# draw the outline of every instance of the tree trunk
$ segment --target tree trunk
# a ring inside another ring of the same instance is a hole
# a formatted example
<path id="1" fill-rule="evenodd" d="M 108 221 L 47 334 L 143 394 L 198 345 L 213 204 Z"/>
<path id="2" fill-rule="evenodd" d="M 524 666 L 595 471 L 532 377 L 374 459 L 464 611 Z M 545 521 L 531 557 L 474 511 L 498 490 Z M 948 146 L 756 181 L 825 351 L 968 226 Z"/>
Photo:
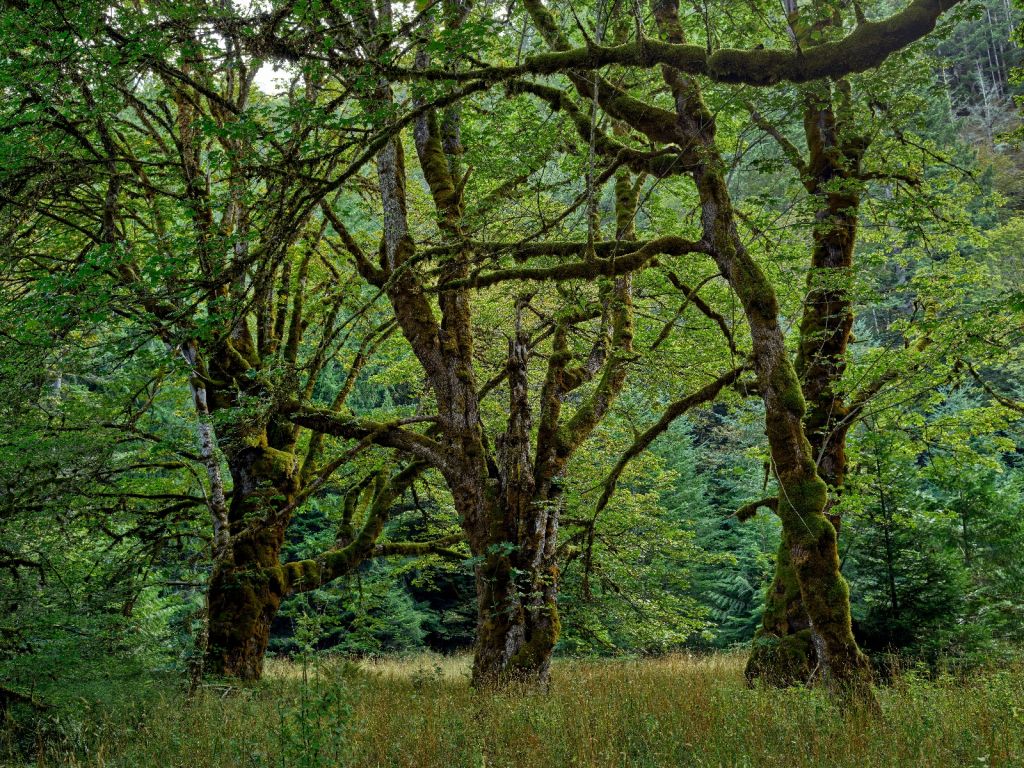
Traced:
<path id="1" fill-rule="evenodd" d="M 869 665 L 852 635 L 848 588 L 839 571 L 839 561 L 835 528 L 826 517 L 827 487 L 819 476 L 803 423 L 805 403 L 796 372 L 787 355 L 778 316 L 778 306 L 773 286 L 743 247 L 731 217 L 731 207 L 722 172 L 714 166 L 697 172 L 706 232 L 712 233 L 715 258 L 743 305 L 754 342 L 755 366 L 765 405 L 767 436 L 779 483 L 778 515 L 781 521 L 793 571 L 808 616 L 821 676 L 832 686 L 872 702 Z"/>
<path id="2" fill-rule="evenodd" d="M 789 536 L 784 532 L 778 550 L 774 578 L 765 598 L 765 608 L 761 626 L 756 634 L 745 669 L 745 675 L 748 683 L 760 680 L 772 686 L 784 687 L 807 682 L 811 679 L 817 661 L 811 636 L 810 622 L 800 596 L 800 587 L 790 559 L 792 546 Z"/>
<path id="3" fill-rule="evenodd" d="M 765 428 L 779 487 L 778 509 L 793 575 L 806 611 L 825 680 L 872 703 L 869 666 L 852 636 L 848 590 L 840 574 L 835 529 L 826 517 L 827 487 L 819 476 L 804 426 L 805 402 L 796 370 L 787 353 L 775 287 L 746 249 L 739 234 L 726 179 L 726 165 L 715 141 L 715 118 L 704 103 L 698 81 L 668 66 L 662 66 L 663 77 L 675 97 L 678 146 L 692 148 L 690 172 L 700 196 L 702 228 L 713 259 L 741 303 L 751 335 L 755 369 L 765 408 Z M 651 7 L 666 42 L 681 44 L 686 42 L 683 28 L 678 19 L 678 0 L 656 0 Z M 782 592 L 791 590 L 791 583 L 782 582 Z"/>
<path id="4" fill-rule="evenodd" d="M 233 480 L 233 490 L 230 517 L 232 543 L 230 556 L 215 562 L 207 597 L 208 633 L 205 667 L 208 673 L 255 681 L 261 677 L 270 628 L 287 590 L 280 561 L 287 522 L 287 511 L 294 497 L 295 460 L 292 454 L 266 447 L 257 446 L 245 448 L 227 457 Z"/>
<path id="5" fill-rule="evenodd" d="M 207 600 L 208 620 L 208 640 L 206 654 L 206 670 L 210 674 L 237 678 L 248 681 L 261 679 L 270 628 L 284 595 L 284 586 L 276 576 L 283 536 L 274 531 L 260 530 L 242 543 L 240 556 L 236 554 L 234 562 L 221 564 L 215 568 L 210 581 Z"/>
<path id="6" fill-rule="evenodd" d="M 819 476 L 830 490 L 824 511 L 838 535 L 841 527 L 840 516 L 831 512 L 844 485 L 847 467 L 846 452 L 849 409 L 837 387 L 845 371 L 847 349 L 853 325 L 852 301 L 848 284 L 852 269 L 860 199 L 856 180 L 865 144 L 856 137 L 842 136 L 830 98 L 818 99 L 811 95 L 805 108 L 804 123 L 810 157 L 807 167 L 809 193 L 821 196 L 817 218 L 796 365 L 806 406 L 804 426 Z M 784 686 L 808 682 L 815 673 L 824 671 L 816 649 L 822 644 L 808 617 L 789 552 L 791 544 L 784 535 L 772 584 L 767 593 L 764 619 L 758 631 L 746 669 L 747 681 L 759 679 L 771 685 Z"/>
<path id="7" fill-rule="evenodd" d="M 475 687 L 498 687 L 513 683 L 544 687 L 548 684 L 552 654 L 559 635 L 560 623 L 557 605 L 557 570 L 553 563 L 528 571 L 518 571 L 515 558 L 501 554 L 493 554 L 477 570 L 478 619 L 475 645 L 472 682 Z"/>
<path id="8" fill-rule="evenodd" d="M 509 417 L 507 427 L 496 443 L 498 489 L 485 515 L 486 527 L 477 537 L 477 555 L 485 558 L 477 570 L 478 624 L 474 655 L 473 684 L 482 687 L 492 687 L 514 682 L 543 686 L 548 682 L 551 656 L 559 634 L 555 550 L 558 522 L 557 488 L 545 472 L 538 472 L 531 455 L 531 417 L 527 374 L 528 338 L 518 327 L 516 337 L 510 341 L 507 367 L 509 388 Z"/>

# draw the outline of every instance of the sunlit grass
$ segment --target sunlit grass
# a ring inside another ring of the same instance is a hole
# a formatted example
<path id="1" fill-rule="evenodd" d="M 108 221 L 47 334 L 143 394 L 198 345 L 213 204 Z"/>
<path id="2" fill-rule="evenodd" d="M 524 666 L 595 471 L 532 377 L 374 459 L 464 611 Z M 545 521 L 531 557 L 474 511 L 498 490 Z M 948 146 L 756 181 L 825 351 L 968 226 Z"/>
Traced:
<path id="1" fill-rule="evenodd" d="M 178 690 L 167 690 L 115 710 L 93 712 L 84 731 L 53 736 L 31 766 L 205 767 L 408 766 L 412 768 L 571 766 L 783 766 L 787 767 L 1024 766 L 1024 669 L 1011 668 L 930 680 L 907 672 L 879 691 L 883 719 L 843 715 L 820 691 L 750 690 L 743 685 L 741 656 L 673 657 L 635 661 L 560 661 L 555 665 L 550 693 L 480 694 L 468 686 L 469 662 L 465 657 L 422 656 L 353 663 L 330 660 L 307 666 L 279 661 L 269 663 L 265 681 L 245 691 L 210 686 L 187 704 Z"/>

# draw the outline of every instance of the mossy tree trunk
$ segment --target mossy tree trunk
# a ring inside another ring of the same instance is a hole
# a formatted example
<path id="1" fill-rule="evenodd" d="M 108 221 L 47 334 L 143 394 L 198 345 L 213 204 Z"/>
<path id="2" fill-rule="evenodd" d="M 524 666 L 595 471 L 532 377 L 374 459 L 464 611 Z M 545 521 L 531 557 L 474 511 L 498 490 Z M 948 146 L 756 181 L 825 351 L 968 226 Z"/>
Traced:
<path id="1" fill-rule="evenodd" d="M 200 422 L 200 448 L 208 463 L 214 533 L 213 564 L 207 592 L 203 669 L 208 673 L 253 681 L 261 676 L 271 625 L 285 596 L 317 587 L 349 572 L 365 559 L 381 554 L 375 546 L 395 495 L 404 491 L 423 466 L 413 461 L 391 479 L 375 486 L 372 506 L 355 538 L 313 560 L 284 564 L 279 559 L 292 513 L 341 466 L 340 462 L 322 462 L 323 434 L 315 431 L 301 453 L 298 448 L 301 429 L 284 410 L 284 404 L 312 397 L 320 373 L 331 364 L 328 351 L 340 321 L 341 293 L 312 324 L 308 295 L 312 293 L 310 266 L 326 229 L 287 209 L 260 242 L 249 235 L 249 209 L 241 192 L 230 196 L 217 231 L 197 131 L 196 100 L 181 92 L 179 124 L 185 138 L 182 164 L 188 195 L 198 213 L 193 219 L 200 262 L 209 282 L 217 286 L 208 308 L 213 336 L 202 344 L 186 344 L 183 355 L 191 370 L 193 397 Z M 362 349 L 349 370 L 348 378 L 331 405 L 330 412 L 341 411 L 365 360 Z M 225 510 L 223 488 L 217 489 L 218 453 L 224 457 L 232 480 L 230 504 Z M 265 360 L 284 372 L 270 392 L 263 377 Z M 352 424 L 343 437 L 362 440 L 379 426 Z M 243 185 L 241 169 L 233 169 L 232 184 Z M 225 255 L 219 247 L 232 238 L 235 242 Z M 411 549 L 403 544 L 391 548 L 396 555 Z M 259 243 L 259 253 L 250 253 L 251 242 Z M 367 340 L 372 345 L 379 336 L 373 330 Z M 263 411 L 250 405 L 256 403 L 270 403 Z M 344 524 L 354 531 L 351 515 Z"/>
<path id="2" fill-rule="evenodd" d="M 531 393 L 527 376 L 529 332 L 519 327 L 510 345 L 505 375 L 480 387 L 475 370 L 471 267 L 476 259 L 464 230 L 466 179 L 459 160 L 462 152 L 458 109 L 452 106 L 442 115 L 428 108 L 416 119 L 413 132 L 417 158 L 431 195 L 439 232 L 448 250 L 433 277 L 420 268 L 408 221 L 405 160 L 401 138 L 395 137 L 376 157 L 383 216 L 380 267 L 372 263 L 335 215 L 327 213 L 368 282 L 384 290 L 398 325 L 419 363 L 438 407 L 431 435 L 406 435 L 445 479 L 475 559 L 478 594 L 478 629 L 474 653 L 473 684 L 493 688 L 515 681 L 545 685 L 552 655 L 558 636 L 556 545 L 561 478 L 566 462 L 606 414 L 623 385 L 632 342 L 632 281 L 624 274 L 601 283 L 598 309 L 563 313 L 553 320 L 552 349 L 542 390 L 535 438 L 531 428 Z M 505 379 L 509 389 L 509 416 L 504 430 L 493 440 L 487 437 L 480 410 L 480 399 Z M 601 322 L 598 339 L 585 362 L 577 366 L 568 340 L 574 326 L 597 319 Z M 436 23 L 458 26 L 464 6 L 454 3 L 427 13 L 421 43 L 427 43 Z M 562 402 L 571 391 L 592 384 L 570 417 L 562 417 Z M 416 54 L 417 67 L 430 64 L 426 45 Z M 381 84 L 378 96 L 383 104 L 393 100 L 387 85 Z M 572 243 L 572 255 L 586 255 L 589 243 Z M 584 277 L 599 277 L 600 261 Z M 528 296 L 517 309 L 517 325 L 523 315 Z"/>
<path id="3" fill-rule="evenodd" d="M 535 442 L 531 442 L 531 418 L 528 384 L 528 337 L 520 331 L 510 343 L 507 370 L 510 413 L 506 429 L 497 439 L 495 492 L 488 526 L 474 552 L 484 560 L 478 569 L 478 630 L 474 658 L 474 685 L 491 686 L 515 681 L 543 686 L 547 684 L 552 653 L 559 637 L 557 541 L 562 492 L 561 479 L 569 459 L 606 414 L 623 385 L 632 348 L 632 282 L 627 274 L 602 284 L 602 329 L 584 364 L 575 367 L 567 338 L 573 323 L 568 317 L 557 323 L 540 398 Z M 597 377 L 597 384 L 571 416 L 563 419 L 562 408 L 565 396 Z M 622 206 L 633 212 L 638 188 L 630 184 L 626 193 L 627 173 L 619 183 L 619 225 L 623 222 Z M 631 227 L 620 226 L 618 232 L 631 233 Z"/>
<path id="4" fill-rule="evenodd" d="M 477 568 L 477 591 L 478 617 L 474 651 L 472 681 L 474 686 L 484 688 L 500 687 L 512 683 L 543 687 L 548 684 L 551 658 L 561 630 L 557 602 L 557 569 L 551 556 L 538 561 L 525 562 L 521 552 L 508 551 L 502 543 L 497 543 Z"/>
<path id="5" fill-rule="evenodd" d="M 807 291 L 801 323 L 796 366 L 807 408 L 803 423 L 819 475 L 829 488 L 825 511 L 838 536 L 842 520 L 835 507 L 847 473 L 846 439 L 854 418 L 839 387 L 846 368 L 846 356 L 854 319 L 851 286 L 860 199 L 861 163 L 868 141 L 857 132 L 850 116 L 850 83 L 840 79 L 835 85 L 820 83 L 807 88 L 804 98 L 803 124 L 807 148 L 807 158 L 756 112 L 755 121 L 777 140 L 817 204 Z M 826 671 L 816 649 L 821 645 L 804 606 L 790 552 L 792 544 L 784 534 L 777 559 L 775 575 L 765 597 L 766 608 L 746 670 L 747 678 L 781 686 L 808 682 L 816 673 Z M 802 46 L 813 47 L 815 40 L 799 39 Z M 834 18 L 825 20 L 828 27 L 842 22 Z M 789 21 L 795 28 L 796 15 L 795 5 Z"/>
<path id="6" fill-rule="evenodd" d="M 755 367 L 766 408 L 766 431 L 779 485 L 777 512 L 783 526 L 784 544 L 807 615 L 824 677 L 837 686 L 867 692 L 870 676 L 867 664 L 852 635 L 847 587 L 840 573 L 835 528 L 826 517 L 827 487 L 817 473 L 814 458 L 803 428 L 804 402 L 796 373 L 785 349 L 772 285 L 743 249 L 732 227 L 723 228 L 722 209 L 728 204 L 722 175 L 711 169 L 699 179 L 705 198 L 705 214 L 720 243 L 715 252 L 723 268 L 729 270 L 732 283 L 742 303 L 755 341 Z M 793 595 L 792 583 L 789 579 L 779 581 L 784 594 Z"/>
<path id="7" fill-rule="evenodd" d="M 421 462 L 410 462 L 393 474 L 383 468 L 351 487 L 345 497 L 343 516 L 334 548 L 319 554 L 315 559 L 283 563 L 279 560 L 290 508 L 296 501 L 295 471 L 289 454 L 273 449 L 247 449 L 231 463 L 236 472 L 236 487 L 243 490 L 232 510 L 232 524 L 236 526 L 232 542 L 232 556 L 215 563 L 208 594 L 208 640 L 205 665 L 209 673 L 252 681 L 261 677 L 270 628 L 284 597 L 312 590 L 350 573 L 370 557 L 434 554 L 461 559 L 462 554 L 446 547 L 450 541 L 377 543 L 394 504 L 408 489 L 426 466 Z M 357 511 L 362 513 L 362 522 L 356 525 Z"/>
<path id="8" fill-rule="evenodd" d="M 826 486 L 817 473 L 814 457 L 803 425 L 805 405 L 795 368 L 787 353 L 774 286 L 747 251 L 739 235 L 726 181 L 726 165 L 715 142 L 716 120 L 703 101 L 698 81 L 670 64 L 663 64 L 661 74 L 674 99 L 674 111 L 638 100 L 599 75 L 567 71 L 579 96 L 595 101 L 604 112 L 660 146 L 669 146 L 676 154 L 673 167 L 660 173 L 685 173 L 693 179 L 701 201 L 702 243 L 741 302 L 751 336 L 753 363 L 766 412 L 766 431 L 780 489 L 777 510 L 785 532 L 789 561 L 815 636 L 826 679 L 844 689 L 854 689 L 871 699 L 869 668 L 852 635 L 847 587 L 840 574 L 835 529 L 825 516 Z M 676 0 L 652 0 L 651 8 L 664 42 L 682 47 L 686 42 Z M 523 0 L 537 28 L 552 49 L 568 52 L 570 45 L 541 0 Z M 612 146 L 608 137 L 594 149 Z"/>
<path id="9" fill-rule="evenodd" d="M 835 507 L 843 486 L 847 469 L 846 440 L 851 424 L 850 411 L 837 387 L 845 369 L 847 348 L 853 321 L 852 305 L 847 286 L 852 263 L 856 218 L 857 194 L 827 194 L 828 206 L 819 211 L 811 268 L 808 277 L 808 293 L 801 325 L 797 369 L 807 407 L 805 427 L 819 476 L 828 486 L 829 495 L 825 511 L 837 534 L 841 529 L 841 518 Z M 749 679 L 763 678 L 773 684 L 785 685 L 807 681 L 817 668 L 815 645 L 804 641 L 809 622 L 798 590 L 790 588 L 794 580 L 790 558 L 782 556 L 780 548 L 775 577 L 766 595 L 766 610 L 747 672 Z M 771 657 L 778 658 L 783 666 L 771 670 Z M 795 656 L 805 653 L 802 663 L 795 663 Z"/>
<path id="10" fill-rule="evenodd" d="M 558 521 L 557 500 L 548 500 L 551 484 L 539 486 L 532 455 L 531 420 L 528 379 L 528 338 L 520 330 L 510 342 L 507 369 L 509 392 L 509 417 L 505 431 L 498 438 L 496 449 L 497 481 L 485 527 L 474 548 L 483 561 L 477 568 L 478 623 L 474 649 L 473 682 L 475 686 L 490 687 L 511 682 L 547 685 L 551 656 L 558 638 L 557 573 L 554 556 Z"/>
<path id="11" fill-rule="evenodd" d="M 852 634 L 848 588 L 840 572 L 835 528 L 826 517 L 827 487 L 818 474 L 815 458 L 804 427 L 805 403 L 797 373 L 786 351 L 774 286 L 746 250 L 737 229 L 725 178 L 725 165 L 715 143 L 715 120 L 704 104 L 697 81 L 665 66 L 663 74 L 675 98 L 678 129 L 685 140 L 678 143 L 696 148 L 691 172 L 701 199 L 703 228 L 715 261 L 739 298 L 751 333 L 755 369 L 766 410 L 766 432 L 779 486 L 777 512 L 783 526 L 784 545 L 795 579 L 783 579 L 778 586 L 784 594 L 794 594 L 794 585 L 799 588 L 823 678 L 836 687 L 870 699 L 870 669 Z M 654 13 L 668 42 L 685 43 L 675 0 L 653 0 Z"/>
<path id="12" fill-rule="evenodd" d="M 202 455 L 210 487 L 209 502 L 213 531 L 212 570 L 208 585 L 205 634 L 200 641 L 203 671 L 250 680 L 260 677 L 270 626 L 287 588 L 282 579 L 279 558 L 291 512 L 299 495 L 296 427 L 269 414 L 255 415 L 240 405 L 243 396 L 258 402 L 271 399 L 257 374 L 271 357 L 290 371 L 286 383 L 295 397 L 302 391 L 297 370 L 304 369 L 311 390 L 325 361 L 315 357 L 301 366 L 298 358 L 308 321 L 304 307 L 309 257 L 319 236 L 309 232 L 294 209 L 278 209 L 276 219 L 257 232 L 250 227 L 250 211 L 258 203 L 243 167 L 253 146 L 226 131 L 214 141 L 204 131 L 204 123 L 223 124 L 246 112 L 249 88 L 230 84 L 248 78 L 240 59 L 229 58 L 222 63 L 227 72 L 221 100 L 232 105 L 229 112 L 194 91 L 186 82 L 163 74 L 165 85 L 172 95 L 180 141 L 167 166 L 178 170 L 191 215 L 195 265 L 209 299 L 200 317 L 148 299 L 143 302 L 161 322 L 157 333 L 180 352 L 188 367 Z M 223 197 L 211 187 L 208 150 L 217 143 L 232 157 Z M 210 72 L 202 54 L 194 46 L 182 58 L 183 73 Z M 291 249 L 299 238 L 306 239 L 307 253 L 295 261 L 300 265 L 293 284 Z M 232 481 L 229 505 L 221 473 L 221 462 L 225 459 Z M 154 214 L 153 227 L 167 243 L 162 216 Z M 134 164 L 149 197 L 156 188 Z M 328 338 L 335 321 L 331 314 L 319 330 Z M 138 281 L 138 270 L 133 266 L 124 268 L 125 280 Z M 272 188 L 270 194 L 286 196 L 286 188 Z M 197 326 L 206 326 L 206 333 L 197 334 Z M 179 262 L 179 253 L 166 255 Z M 315 349 L 316 339 L 305 339 Z"/>
<path id="13" fill-rule="evenodd" d="M 239 451 L 228 459 L 233 481 L 232 501 L 229 512 L 231 535 L 231 552 L 227 557 L 216 560 L 209 584 L 207 600 L 208 631 L 205 668 L 211 674 L 256 681 L 261 675 L 272 622 L 286 593 L 286 586 L 280 576 L 280 559 L 287 523 L 287 510 L 294 500 L 296 490 L 294 456 L 271 448 L 255 446 Z"/>
<path id="14" fill-rule="evenodd" d="M 788 550 L 788 557 L 779 555 L 780 570 L 769 592 L 770 601 L 785 603 L 767 607 L 765 628 L 774 619 L 773 632 L 786 631 L 780 638 L 790 637 L 779 655 L 785 660 L 805 649 L 809 660 L 815 657 L 815 668 L 824 679 L 839 686 L 868 691 L 871 669 L 852 636 L 848 588 L 839 571 L 836 525 L 828 518 L 828 487 L 819 474 L 815 451 L 804 428 L 804 398 L 795 370 L 786 355 L 776 320 L 771 330 L 775 340 L 755 350 L 760 383 L 764 392 L 768 437 L 779 486 L 777 511 L 784 529 L 782 546 Z M 833 458 L 842 460 L 842 444 L 828 433 L 828 420 L 813 430 L 822 449 L 828 441 L 841 450 Z M 753 289 L 751 299 L 764 295 L 768 285 L 758 280 L 752 269 L 743 276 Z M 813 644 L 808 646 L 793 581 L 795 576 Z M 753 301 L 747 318 L 760 319 Z M 818 393 L 823 400 L 830 397 L 831 386 Z M 800 666 L 787 663 L 790 672 Z M 757 337 L 756 323 L 750 323 Z M 847 326 L 841 337 L 848 338 Z"/>

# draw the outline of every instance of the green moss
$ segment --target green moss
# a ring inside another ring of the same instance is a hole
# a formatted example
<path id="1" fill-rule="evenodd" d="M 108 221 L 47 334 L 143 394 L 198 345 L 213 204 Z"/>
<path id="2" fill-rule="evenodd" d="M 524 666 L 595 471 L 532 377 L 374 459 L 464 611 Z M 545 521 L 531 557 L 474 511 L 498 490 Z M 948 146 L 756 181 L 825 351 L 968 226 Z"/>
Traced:
<path id="1" fill-rule="evenodd" d="M 281 586 L 280 591 L 285 593 L 292 590 L 303 588 L 307 588 L 312 585 L 319 585 L 321 577 L 320 565 L 314 560 L 303 560 L 290 562 L 280 567 L 267 570 L 276 574 Z"/>
<path id="2" fill-rule="evenodd" d="M 561 627 L 560 617 L 556 606 L 552 603 L 547 605 L 542 609 L 547 615 L 540 625 L 509 662 L 508 669 L 510 676 L 523 678 L 536 675 L 548 662 L 560 635 Z"/>
<path id="3" fill-rule="evenodd" d="M 348 571 L 354 565 L 351 553 L 346 549 L 340 550 L 333 550 L 326 553 L 321 557 L 323 569 L 323 573 L 329 575 L 333 578 Z"/>
<path id="4" fill-rule="evenodd" d="M 745 671 L 745 676 L 749 685 L 758 682 L 775 687 L 784 687 L 808 683 L 816 665 L 811 629 L 806 629 L 784 636 L 769 635 L 760 630 L 755 637 Z"/>
<path id="5" fill-rule="evenodd" d="M 279 593 L 284 593 L 289 583 L 289 578 L 284 568 L 280 566 L 275 566 L 262 570 L 267 579 L 268 588 Z"/>
<path id="6" fill-rule="evenodd" d="M 843 604 L 849 602 L 849 588 L 845 579 L 840 576 L 832 584 L 826 594 L 827 601 L 832 604 Z"/>
<path id="7" fill-rule="evenodd" d="M 792 537 L 785 532 L 778 550 L 776 568 L 774 578 L 765 595 L 765 607 L 762 621 L 761 632 L 769 635 L 782 637 L 790 633 L 792 627 L 807 626 L 807 620 L 804 612 L 799 581 L 791 561 L 791 546 Z"/>
<path id="8" fill-rule="evenodd" d="M 804 481 L 789 489 L 790 497 L 795 505 L 799 506 L 803 510 L 819 512 L 823 509 L 827 499 L 827 485 L 815 474 Z"/>
<path id="9" fill-rule="evenodd" d="M 771 85 L 783 79 L 791 67 L 792 56 L 791 52 L 767 49 L 753 50 L 719 49 L 707 59 L 707 70 L 717 79 L 723 82 L 741 82 L 745 78 L 750 78 L 752 73 L 757 73 L 756 85 Z"/>
<path id="10" fill-rule="evenodd" d="M 296 467 L 296 458 L 294 454 L 267 447 L 262 447 L 257 458 L 252 462 L 251 471 L 254 476 L 268 479 L 275 483 L 287 478 L 291 477 Z"/>
<path id="11" fill-rule="evenodd" d="M 797 386 L 785 389 L 780 394 L 780 404 L 787 410 L 793 412 L 803 412 L 805 406 L 805 402 L 800 388 Z"/>

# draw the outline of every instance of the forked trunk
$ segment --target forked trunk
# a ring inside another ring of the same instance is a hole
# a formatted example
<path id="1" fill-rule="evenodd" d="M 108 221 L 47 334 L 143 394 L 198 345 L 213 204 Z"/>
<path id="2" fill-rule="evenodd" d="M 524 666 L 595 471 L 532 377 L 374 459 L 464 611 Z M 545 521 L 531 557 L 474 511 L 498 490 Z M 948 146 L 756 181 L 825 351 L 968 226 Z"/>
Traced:
<path id="1" fill-rule="evenodd" d="M 846 355 L 853 323 L 852 299 L 848 283 L 852 269 L 860 199 L 853 177 L 859 173 L 863 146 L 859 140 L 840 137 L 835 113 L 828 101 L 820 104 L 810 100 L 804 114 L 805 130 L 811 151 L 809 192 L 820 195 L 822 204 L 817 216 L 807 294 L 800 329 L 800 342 L 796 366 L 807 408 L 803 424 L 820 477 L 830 489 L 824 512 L 838 535 L 842 520 L 834 508 L 844 483 L 847 468 L 846 441 L 849 428 L 849 409 L 838 387 L 846 368 Z M 808 682 L 817 673 L 827 672 L 827 660 L 819 656 L 820 640 L 803 603 L 787 541 L 784 535 L 772 584 L 767 594 L 764 621 L 758 631 L 746 670 L 747 681 L 761 680 L 771 685 L 784 686 Z"/>
<path id="2" fill-rule="evenodd" d="M 510 342 L 507 368 L 509 387 L 509 420 L 505 431 L 497 440 L 497 485 L 495 494 L 488 497 L 488 510 L 479 519 L 487 522 L 474 538 L 474 551 L 484 559 L 477 569 L 478 621 L 474 654 L 473 685 L 480 687 L 495 687 L 513 683 L 547 686 L 552 653 L 560 632 L 557 604 L 557 568 L 555 558 L 560 490 L 548 473 L 553 465 L 542 460 L 535 465 L 531 452 L 531 419 L 527 376 L 528 338 L 519 331 Z"/>
<path id="3" fill-rule="evenodd" d="M 791 555 L 792 544 L 784 531 L 777 556 L 774 578 L 765 596 L 765 608 L 762 623 L 755 636 L 745 672 L 748 682 L 761 681 L 771 686 L 784 687 L 811 682 L 816 674 L 822 672 L 815 639 L 811 630 L 811 622 L 804 605 Z M 811 443 L 816 456 L 820 456 L 819 474 L 832 490 L 841 488 L 841 479 L 845 473 L 845 452 L 846 430 L 845 426 L 830 433 L 824 445 Z M 835 501 L 833 496 L 827 501 L 824 511 L 837 536 L 841 529 L 841 517 L 830 510 Z M 825 474 L 832 469 L 842 470 Z"/>
<path id="4" fill-rule="evenodd" d="M 870 667 L 852 635 L 848 586 L 841 575 L 835 528 L 827 517 L 827 486 L 820 477 L 803 423 L 805 403 L 797 375 L 785 349 L 775 292 L 769 280 L 745 250 L 731 219 L 731 205 L 721 171 L 710 168 L 696 174 L 703 203 L 705 229 L 714 239 L 716 260 L 742 302 L 754 342 L 756 368 L 766 410 L 766 431 L 779 483 L 778 513 L 789 548 L 789 558 L 807 615 L 822 677 L 835 690 L 873 704 Z"/>

